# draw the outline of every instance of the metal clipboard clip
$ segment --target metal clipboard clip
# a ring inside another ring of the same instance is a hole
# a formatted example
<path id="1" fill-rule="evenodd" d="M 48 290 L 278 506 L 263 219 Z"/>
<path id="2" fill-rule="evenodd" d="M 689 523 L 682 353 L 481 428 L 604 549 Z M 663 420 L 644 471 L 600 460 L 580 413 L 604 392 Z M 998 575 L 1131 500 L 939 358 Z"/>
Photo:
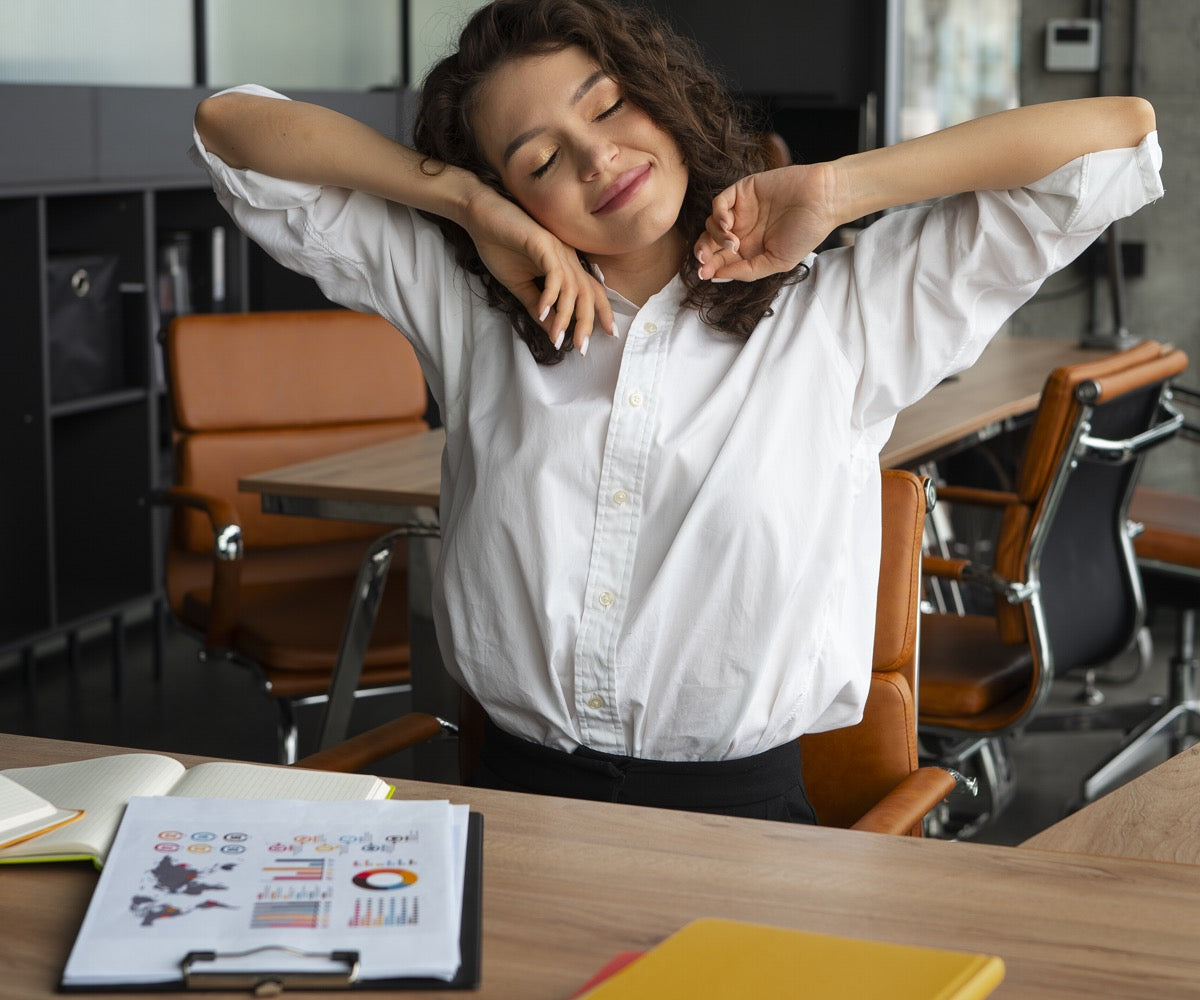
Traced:
<path id="1" fill-rule="evenodd" d="M 184 986 L 189 989 L 248 990 L 258 997 L 277 996 L 287 988 L 324 989 L 347 988 L 358 982 L 360 974 L 360 960 L 358 951 L 311 952 L 285 946 L 266 946 L 237 952 L 192 951 L 186 954 L 180 964 Z M 336 969 L 323 968 L 306 971 L 290 963 L 280 963 L 288 967 L 275 969 L 253 968 L 245 959 L 272 952 L 282 954 L 293 960 L 298 959 L 340 966 Z M 227 968 L 196 968 L 201 963 L 225 964 Z"/>

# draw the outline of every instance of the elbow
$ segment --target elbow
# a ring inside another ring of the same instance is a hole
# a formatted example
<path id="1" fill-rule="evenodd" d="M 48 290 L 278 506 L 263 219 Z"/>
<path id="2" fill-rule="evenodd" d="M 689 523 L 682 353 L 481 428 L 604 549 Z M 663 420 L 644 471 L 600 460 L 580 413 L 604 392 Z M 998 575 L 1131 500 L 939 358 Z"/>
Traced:
<path id="1" fill-rule="evenodd" d="M 1146 99 L 1139 97 L 1130 98 L 1134 102 L 1135 108 L 1134 112 L 1139 118 L 1139 126 L 1142 130 L 1143 136 L 1157 128 L 1156 113 L 1152 104 Z"/>
<path id="2" fill-rule="evenodd" d="M 1157 129 L 1156 114 L 1153 105 L 1145 98 L 1129 96 L 1118 99 L 1122 102 L 1124 115 L 1130 131 L 1132 140 L 1129 145 L 1136 145 L 1149 133 Z"/>
<path id="3" fill-rule="evenodd" d="M 197 105 L 194 115 L 194 127 L 205 147 L 235 169 L 246 165 L 236 162 L 232 140 L 233 127 L 235 122 L 239 94 L 224 94 L 206 98 Z"/>
<path id="4" fill-rule="evenodd" d="M 201 137 L 206 143 L 211 139 L 216 137 L 221 122 L 224 117 L 224 110 L 229 95 L 222 95 L 203 99 L 197 106 L 194 115 L 194 126 Z"/>

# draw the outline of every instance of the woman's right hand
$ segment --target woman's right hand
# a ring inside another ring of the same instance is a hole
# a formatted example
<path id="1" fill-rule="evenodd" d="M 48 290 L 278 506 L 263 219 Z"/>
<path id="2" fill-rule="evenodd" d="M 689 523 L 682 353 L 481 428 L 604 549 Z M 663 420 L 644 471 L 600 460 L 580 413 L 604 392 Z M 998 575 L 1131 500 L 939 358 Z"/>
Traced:
<path id="1" fill-rule="evenodd" d="M 556 347 L 560 346 L 566 330 L 574 319 L 573 344 L 584 355 L 590 338 L 597 325 L 608 333 L 614 333 L 613 314 L 603 287 L 583 266 L 576 252 L 539 224 L 519 206 L 490 188 L 484 188 L 471 198 L 463 222 L 489 272 L 516 296 Z"/>

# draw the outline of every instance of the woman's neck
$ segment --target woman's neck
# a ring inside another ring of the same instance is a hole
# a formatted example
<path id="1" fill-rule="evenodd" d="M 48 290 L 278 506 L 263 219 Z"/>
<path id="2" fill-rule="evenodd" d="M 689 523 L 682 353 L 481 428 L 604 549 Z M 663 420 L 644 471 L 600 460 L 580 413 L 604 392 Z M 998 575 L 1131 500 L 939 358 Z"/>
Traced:
<path id="1" fill-rule="evenodd" d="M 651 246 L 623 254 L 589 258 L 601 269 L 606 285 L 639 307 L 643 306 L 649 298 L 664 288 L 679 271 L 680 262 L 687 251 L 686 241 L 675 229 Z"/>

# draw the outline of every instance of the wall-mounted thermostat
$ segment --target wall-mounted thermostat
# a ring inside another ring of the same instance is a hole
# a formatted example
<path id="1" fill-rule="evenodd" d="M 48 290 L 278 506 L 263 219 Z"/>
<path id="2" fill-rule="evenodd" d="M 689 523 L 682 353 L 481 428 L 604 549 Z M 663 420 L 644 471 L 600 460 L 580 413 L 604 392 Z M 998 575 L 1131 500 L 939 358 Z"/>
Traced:
<path id="1" fill-rule="evenodd" d="M 1096 19 L 1050 19 L 1047 23 L 1045 64 L 1048 71 L 1098 71 L 1100 63 L 1100 22 Z"/>

